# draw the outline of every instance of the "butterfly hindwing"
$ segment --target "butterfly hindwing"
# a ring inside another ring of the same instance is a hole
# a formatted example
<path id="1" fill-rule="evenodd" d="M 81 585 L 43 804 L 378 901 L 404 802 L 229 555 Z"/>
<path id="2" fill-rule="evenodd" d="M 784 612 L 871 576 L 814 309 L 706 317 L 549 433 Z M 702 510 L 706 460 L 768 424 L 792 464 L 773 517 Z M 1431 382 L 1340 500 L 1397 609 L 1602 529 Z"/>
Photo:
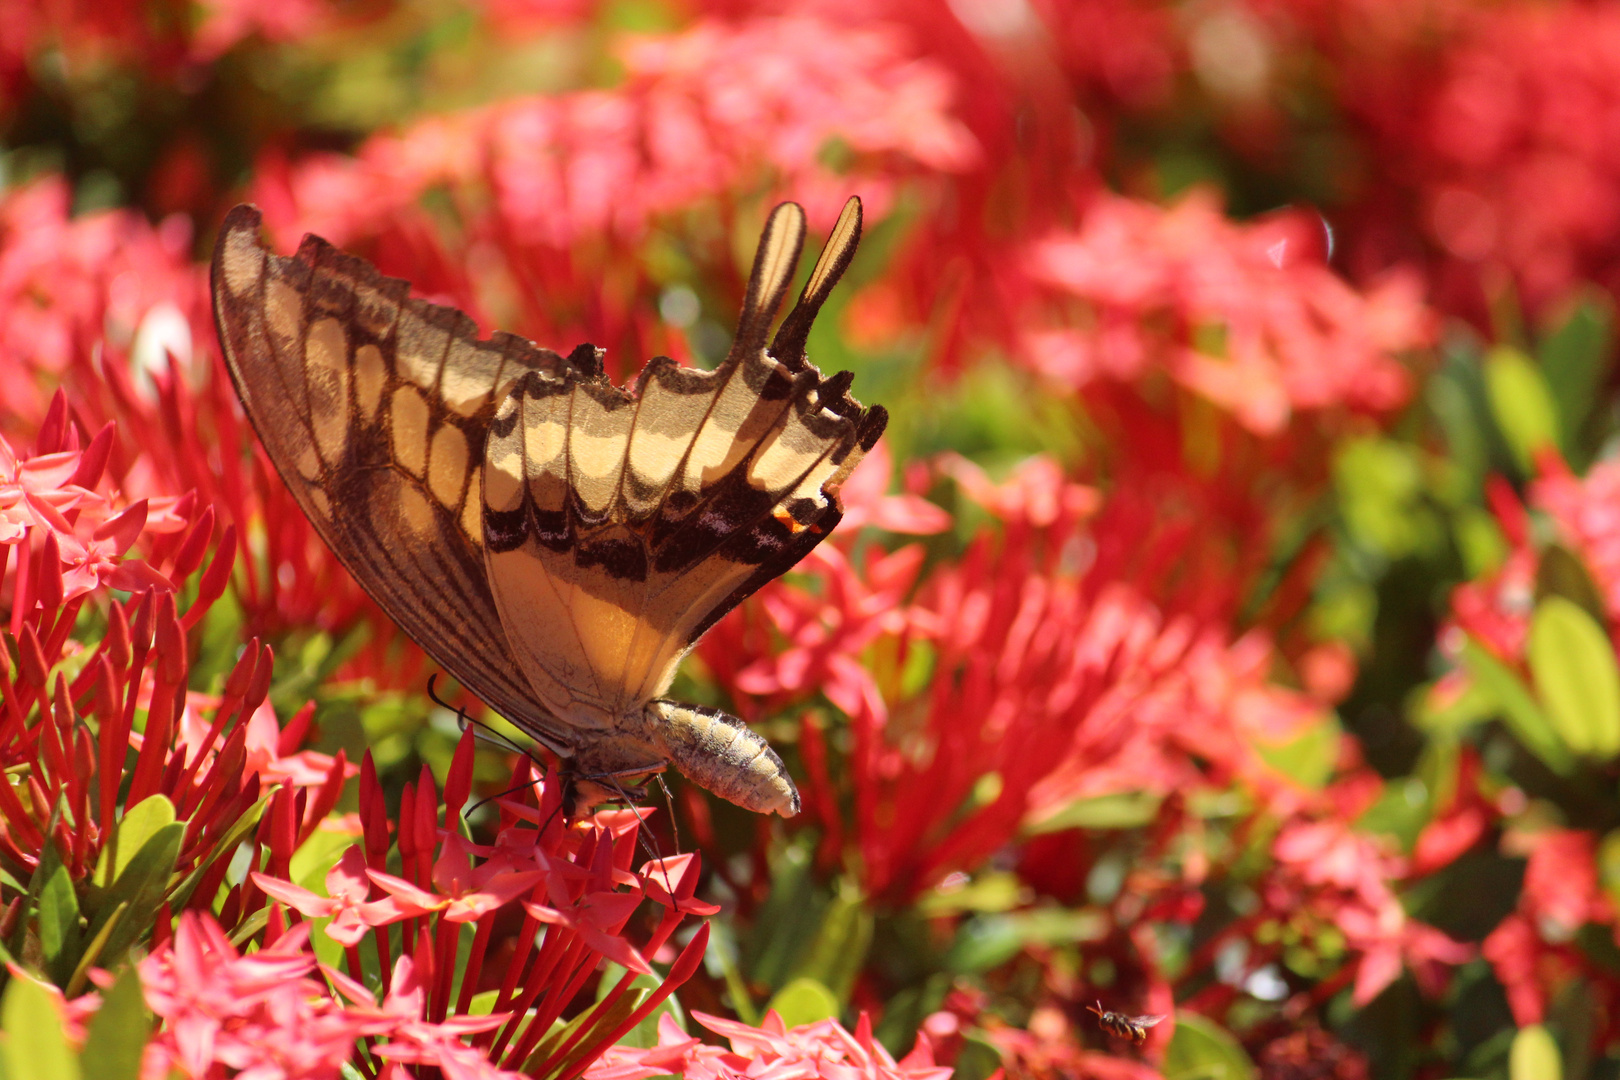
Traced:
<path id="1" fill-rule="evenodd" d="M 735 347 L 722 366 L 711 372 L 683 368 L 664 358 L 651 362 L 628 393 L 601 380 L 533 374 L 518 382 L 500 407 L 488 446 L 486 466 L 486 530 L 491 583 L 512 647 L 549 709 L 569 719 L 591 713 L 609 717 L 631 712 L 666 690 L 678 662 L 706 629 L 748 595 L 799 561 L 840 519 L 835 490 L 881 432 L 886 416 L 880 408 L 866 410 L 847 395 L 848 376 L 824 378 L 797 353 L 791 366 L 767 353 L 762 345 L 802 244 L 803 212 L 789 203 L 774 215 L 761 243 Z M 837 275 L 819 265 L 810 282 L 830 288 Z"/>
<path id="2" fill-rule="evenodd" d="M 568 743 L 571 731 L 533 706 L 533 693 L 506 645 L 486 576 L 482 532 L 482 472 L 484 437 L 502 390 L 527 371 L 563 368 L 563 359 L 507 334 L 478 342 L 473 322 L 460 312 L 409 298 L 408 286 L 310 236 L 293 257 L 277 257 L 260 246 L 258 211 L 245 205 L 232 211 L 223 225 L 212 268 L 215 315 L 226 360 L 241 399 L 273 463 L 320 534 L 366 591 L 441 665 L 491 706 L 547 741 Z"/>

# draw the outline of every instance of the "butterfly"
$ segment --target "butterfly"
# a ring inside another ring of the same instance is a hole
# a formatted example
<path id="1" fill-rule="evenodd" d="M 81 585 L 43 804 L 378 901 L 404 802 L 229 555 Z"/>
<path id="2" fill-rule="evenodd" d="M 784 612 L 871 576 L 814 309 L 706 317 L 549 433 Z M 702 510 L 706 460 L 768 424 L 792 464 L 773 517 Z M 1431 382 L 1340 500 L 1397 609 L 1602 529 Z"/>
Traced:
<path id="1" fill-rule="evenodd" d="M 1137 1045 L 1146 1042 L 1148 1030 L 1165 1020 L 1168 1016 L 1159 1014 L 1137 1016 L 1103 1010 L 1099 1000 L 1095 1005 L 1086 1007 L 1087 1011 L 1092 1012 L 1098 1016 L 1099 1027 L 1118 1038 L 1133 1040 Z"/>
<path id="2" fill-rule="evenodd" d="M 718 619 L 813 550 L 841 519 L 838 488 L 886 427 L 887 413 L 851 398 L 849 372 L 826 377 L 804 358 L 810 325 L 853 256 L 861 231 L 860 202 L 848 201 L 794 306 L 771 337 L 770 328 L 798 265 L 805 233 L 805 212 L 793 202 L 775 207 L 762 232 L 733 346 L 710 372 L 656 357 L 626 389 L 604 376 L 601 351 L 584 344 L 564 356 L 503 331 L 482 340 L 466 313 L 411 297 L 408 284 L 312 235 L 288 258 L 261 245 L 259 210 L 237 205 L 223 221 L 212 260 L 212 294 L 218 334 L 237 393 L 269 457 L 315 528 L 365 590 L 433 659 L 482 700 L 558 757 L 569 817 L 607 800 L 642 798 L 642 785 L 670 765 L 701 786 L 749 810 L 793 815 L 801 801 L 782 761 L 763 738 L 721 710 L 663 700 L 680 660 Z"/>

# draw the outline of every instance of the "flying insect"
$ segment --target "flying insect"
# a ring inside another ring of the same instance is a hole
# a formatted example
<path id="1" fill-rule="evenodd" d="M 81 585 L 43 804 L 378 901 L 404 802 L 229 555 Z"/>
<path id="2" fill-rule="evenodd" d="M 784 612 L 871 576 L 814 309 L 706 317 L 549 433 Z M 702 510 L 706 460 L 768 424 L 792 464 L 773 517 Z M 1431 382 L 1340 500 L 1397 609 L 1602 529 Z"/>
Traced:
<path id="1" fill-rule="evenodd" d="M 1148 1030 L 1165 1020 L 1168 1016 L 1161 1014 L 1135 1016 L 1103 1009 L 1100 1000 L 1086 1009 L 1099 1017 L 1099 1026 L 1105 1031 L 1118 1038 L 1131 1040 L 1138 1044 L 1144 1043 L 1147 1037 Z"/>

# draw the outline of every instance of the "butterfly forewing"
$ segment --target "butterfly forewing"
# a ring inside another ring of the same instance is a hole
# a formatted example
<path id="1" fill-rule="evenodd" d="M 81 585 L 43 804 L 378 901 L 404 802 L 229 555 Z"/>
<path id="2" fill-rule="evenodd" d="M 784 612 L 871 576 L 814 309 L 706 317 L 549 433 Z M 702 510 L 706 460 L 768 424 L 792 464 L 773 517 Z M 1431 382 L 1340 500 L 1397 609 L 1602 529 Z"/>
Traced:
<path id="1" fill-rule="evenodd" d="M 528 370 L 561 367 L 561 359 L 507 334 L 479 343 L 472 322 L 458 312 L 410 299 L 405 282 L 383 277 L 369 265 L 310 237 L 291 258 L 277 257 L 260 247 L 258 211 L 238 206 L 225 220 L 212 268 L 216 322 L 233 381 L 267 452 L 311 522 L 361 585 L 441 666 L 501 713 L 541 735 L 567 740 L 569 732 L 532 705 L 533 692 L 506 647 L 483 564 L 481 475 L 484 438 L 500 390 Z"/>

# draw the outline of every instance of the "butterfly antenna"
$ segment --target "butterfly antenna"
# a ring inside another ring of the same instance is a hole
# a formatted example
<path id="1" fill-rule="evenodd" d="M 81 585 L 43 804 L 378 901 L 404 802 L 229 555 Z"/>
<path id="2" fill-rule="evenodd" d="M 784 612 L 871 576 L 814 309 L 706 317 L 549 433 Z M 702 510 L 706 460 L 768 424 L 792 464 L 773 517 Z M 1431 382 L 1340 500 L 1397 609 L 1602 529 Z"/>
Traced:
<path id="1" fill-rule="evenodd" d="M 468 818 L 483 806 L 495 800 L 533 787 L 543 782 L 545 776 L 540 776 L 528 782 L 510 787 L 502 791 L 474 802 L 463 811 L 463 817 Z"/>
<path id="2" fill-rule="evenodd" d="M 475 738 L 519 754 L 529 759 L 539 769 L 539 775 L 529 782 L 514 786 L 475 802 L 464 808 L 462 818 L 467 819 L 489 802 L 540 784 L 546 779 L 547 765 L 529 749 L 483 722 L 472 717 L 461 707 L 453 707 L 437 695 L 435 685 L 439 673 L 435 672 L 429 676 L 427 690 L 429 698 L 441 707 L 456 714 L 459 729 L 465 731 L 470 727 L 474 729 Z"/>
<path id="3" fill-rule="evenodd" d="M 460 706 L 453 707 L 436 694 L 435 685 L 439 673 L 436 672 L 429 676 L 427 689 L 428 695 L 433 702 L 443 708 L 456 714 L 459 729 L 465 731 L 470 727 L 474 729 L 475 737 L 479 739 L 527 757 L 544 771 L 544 763 L 534 755 L 532 751 L 486 723 L 471 716 Z"/>

